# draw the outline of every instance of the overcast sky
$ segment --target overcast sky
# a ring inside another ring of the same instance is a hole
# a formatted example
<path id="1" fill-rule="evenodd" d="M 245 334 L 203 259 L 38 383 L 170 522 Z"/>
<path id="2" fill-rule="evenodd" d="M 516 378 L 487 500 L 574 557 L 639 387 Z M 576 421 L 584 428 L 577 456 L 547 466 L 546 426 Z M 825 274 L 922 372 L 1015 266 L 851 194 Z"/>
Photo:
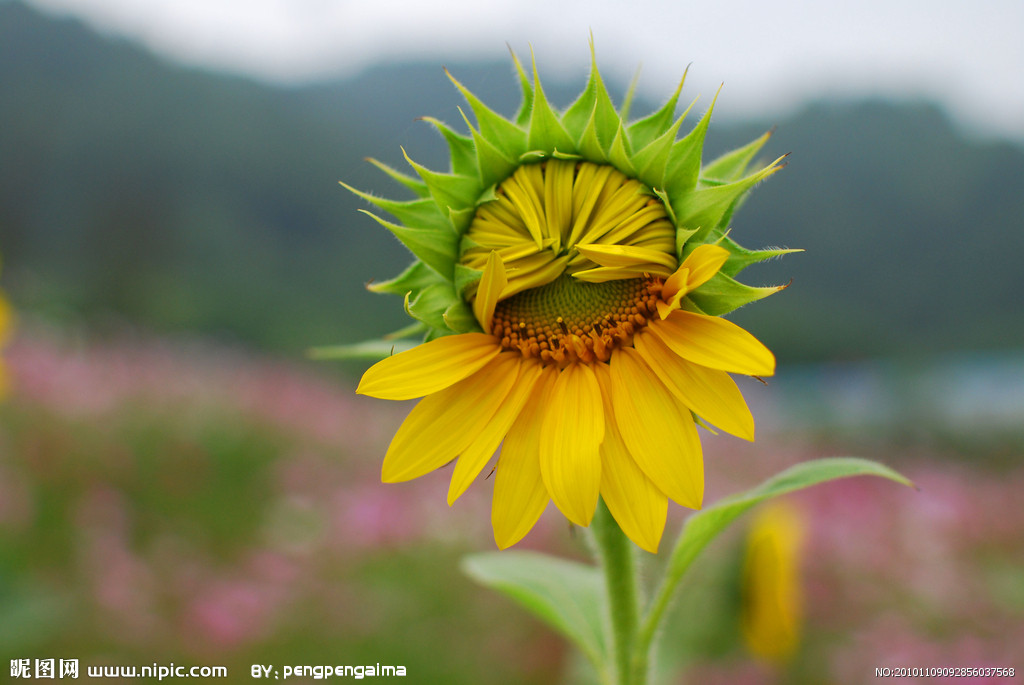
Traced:
<path id="1" fill-rule="evenodd" d="M 277 82 L 303 81 L 347 74 L 375 61 L 424 58 L 442 63 L 474 58 L 506 60 L 506 42 L 524 57 L 533 44 L 542 74 L 585 72 L 589 59 L 587 35 L 593 29 L 601 68 L 625 82 L 642 63 L 641 90 L 652 98 L 665 98 L 686 66 L 692 63 L 687 93 L 709 97 L 721 81 L 726 84 L 716 112 L 719 116 L 778 115 L 822 95 L 853 96 L 880 94 L 901 98 L 927 97 L 942 102 L 959 119 L 973 128 L 1024 138 L 1024 0 L 860 0 L 840 3 L 823 0 L 740 0 L 627 2 L 560 0 L 475 1 L 467 0 L 139 0 L 29 0 L 35 5 L 58 14 L 79 16 L 101 30 L 140 39 L 157 52 L 185 63 L 234 71 Z"/>

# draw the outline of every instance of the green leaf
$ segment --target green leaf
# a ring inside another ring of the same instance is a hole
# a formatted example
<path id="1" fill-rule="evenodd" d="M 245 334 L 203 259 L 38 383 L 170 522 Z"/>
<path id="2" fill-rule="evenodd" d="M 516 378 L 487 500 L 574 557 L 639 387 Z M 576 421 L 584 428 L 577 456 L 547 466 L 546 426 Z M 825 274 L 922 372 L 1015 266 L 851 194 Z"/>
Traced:
<path id="1" fill-rule="evenodd" d="M 668 573 L 672 575 L 685 571 L 702 549 L 733 521 L 748 510 L 762 501 L 822 483 L 843 478 L 866 475 L 881 477 L 912 487 L 913 483 L 901 474 L 879 463 L 861 458 L 840 457 L 819 459 L 798 464 L 787 469 L 748 491 L 725 498 L 713 505 L 695 513 L 687 521 L 670 559 Z M 865 531 L 866 536 L 872 531 Z"/>
<path id="2" fill-rule="evenodd" d="M 605 607 L 603 579 L 597 568 L 529 552 L 510 552 L 506 551 L 471 555 L 463 559 L 462 570 L 476 582 L 506 594 L 577 645 L 601 674 L 608 673 L 609 652 L 604 625 Z"/>
<path id="3" fill-rule="evenodd" d="M 686 522 L 673 550 L 663 579 L 644 617 L 635 647 L 634 658 L 645 662 L 666 610 L 671 603 L 679 582 L 702 550 L 730 524 L 741 515 L 762 501 L 822 483 L 848 477 L 867 475 L 885 478 L 912 487 L 911 481 L 892 469 L 873 461 L 857 458 L 844 457 L 822 459 L 800 463 L 774 476 L 752 489 L 723 499 L 713 505 L 693 514 Z"/>
<path id="4" fill-rule="evenodd" d="M 737 180 L 743 176 L 749 164 L 774 132 L 770 130 L 750 143 L 746 145 L 726 153 L 704 166 L 703 176 L 713 179 L 727 182 Z"/>
<path id="5" fill-rule="evenodd" d="M 349 345 L 340 345 L 311 348 L 307 353 L 307 357 L 314 360 L 340 360 L 357 359 L 377 361 L 416 347 L 420 343 L 409 341 L 379 340 L 372 340 Z"/>

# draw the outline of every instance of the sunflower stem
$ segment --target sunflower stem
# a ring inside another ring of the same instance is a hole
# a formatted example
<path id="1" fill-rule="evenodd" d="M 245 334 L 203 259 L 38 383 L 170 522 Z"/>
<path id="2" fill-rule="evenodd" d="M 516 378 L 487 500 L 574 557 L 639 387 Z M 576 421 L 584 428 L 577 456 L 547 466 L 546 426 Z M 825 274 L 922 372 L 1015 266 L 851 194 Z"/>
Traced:
<path id="1" fill-rule="evenodd" d="M 613 640 L 613 653 L 618 685 L 643 685 L 645 678 L 634 680 L 635 671 L 632 666 L 634 645 L 639 620 L 637 583 L 633 545 L 622 531 L 602 499 L 598 505 L 591 527 L 598 551 L 599 561 L 604 573 Z"/>

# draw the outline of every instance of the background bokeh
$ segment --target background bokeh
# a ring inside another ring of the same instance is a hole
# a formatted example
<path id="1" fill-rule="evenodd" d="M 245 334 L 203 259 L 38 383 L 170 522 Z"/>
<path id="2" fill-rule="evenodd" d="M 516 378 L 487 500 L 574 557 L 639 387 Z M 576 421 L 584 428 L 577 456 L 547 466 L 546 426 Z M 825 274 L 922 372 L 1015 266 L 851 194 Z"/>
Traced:
<path id="1" fill-rule="evenodd" d="M 739 639 L 741 531 L 715 545 L 693 574 L 660 658 L 665 683 L 864 682 L 881 666 L 1024 666 L 1024 514 L 1017 494 L 1024 483 L 1024 269 L 1024 91 L 1017 82 L 1024 52 L 1009 28 L 1023 20 L 1019 3 L 959 4 L 868 3 L 855 15 L 787 2 L 767 16 L 739 3 L 688 23 L 675 7 L 524 3 L 518 16 L 463 3 L 370 10 L 332 2 L 222 4 L 41 0 L 0 4 L 0 286 L 17 311 L 15 337 L 1 353 L 12 387 L 0 410 L 0 665 L 10 658 L 79 658 L 84 664 L 220 663 L 245 680 L 251 664 L 404 663 L 417 683 L 561 683 L 581 672 L 562 642 L 506 601 L 475 586 L 457 570 L 463 553 L 489 548 L 489 482 L 481 481 L 450 510 L 444 503 L 447 473 L 399 486 L 378 484 L 380 456 L 406 408 L 354 397 L 351 389 L 360 367 L 304 362 L 307 347 L 372 338 L 404 324 L 400 301 L 364 292 L 363 283 L 397 274 L 409 258 L 336 181 L 384 194 L 401 194 L 364 156 L 402 167 L 401 148 L 426 166 L 444 166 L 444 144 L 417 116 L 459 123 L 459 97 L 440 69 L 441 62 L 500 112 L 512 111 L 518 94 L 503 39 L 524 55 L 533 40 L 549 98 L 565 106 L 583 85 L 590 28 L 618 99 L 638 61 L 645 61 L 634 114 L 661 104 L 690 59 L 696 118 L 725 78 L 708 141 L 708 157 L 775 128 L 766 156 L 791 152 L 788 167 L 756 191 L 736 218 L 733 236 L 746 246 L 780 245 L 808 250 L 746 271 L 756 285 L 793 281 L 785 292 L 733 315 L 779 354 L 780 372 L 766 385 L 744 384 L 758 423 L 757 444 L 706 435 L 709 502 L 803 459 L 836 454 L 869 455 L 908 473 L 921 490 L 853 480 L 826 486 L 793 499 L 806 520 L 804 640 L 792 663 L 769 666 L 750 658 Z M 551 509 L 524 546 L 586 558 L 585 539 Z"/>

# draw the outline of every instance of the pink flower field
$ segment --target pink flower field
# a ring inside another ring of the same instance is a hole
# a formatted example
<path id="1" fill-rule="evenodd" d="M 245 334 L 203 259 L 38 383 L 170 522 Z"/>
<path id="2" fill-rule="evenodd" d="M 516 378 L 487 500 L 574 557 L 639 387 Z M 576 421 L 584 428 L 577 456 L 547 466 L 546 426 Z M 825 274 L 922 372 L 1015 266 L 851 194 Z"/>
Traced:
<path id="1" fill-rule="evenodd" d="M 493 549 L 489 518 L 490 482 L 482 478 L 451 510 L 445 503 L 448 472 L 397 486 L 379 483 L 380 458 L 406 409 L 357 397 L 331 366 L 271 359 L 201 343 L 127 337 L 99 344 L 30 330 L 5 351 L 14 390 L 0 410 L 0 645 L 3 658 L 78 658 L 85 665 L 175 663 L 227 666 L 234 677 L 248 679 L 250 664 L 404 664 L 416 683 L 556 683 L 581 673 L 558 638 L 511 603 L 473 584 L 457 570 L 462 554 Z M 788 664 L 759 664 L 745 653 L 736 630 L 742 521 L 692 572 L 660 658 L 664 683 L 863 683 L 874 679 L 877 667 L 1022 667 L 1020 645 L 1024 645 L 1024 470 L 1016 459 L 985 467 L 968 457 L 905 445 L 874 455 L 915 480 L 917 491 L 880 481 L 852 478 L 793 496 L 809 530 L 801 563 L 805 611 L 802 646 Z M 774 387 L 747 387 L 756 417 L 765 418 L 756 444 L 705 434 L 708 502 L 756 483 L 790 464 L 821 456 L 853 453 L 839 439 L 788 431 L 772 408 Z M 551 507 L 521 546 L 587 558 L 586 538 Z M 662 557 L 686 512 L 673 508 Z M 932 677 L 927 682 L 965 682 L 960 678 Z M 968 682 L 1010 682 L 977 677 Z"/>

